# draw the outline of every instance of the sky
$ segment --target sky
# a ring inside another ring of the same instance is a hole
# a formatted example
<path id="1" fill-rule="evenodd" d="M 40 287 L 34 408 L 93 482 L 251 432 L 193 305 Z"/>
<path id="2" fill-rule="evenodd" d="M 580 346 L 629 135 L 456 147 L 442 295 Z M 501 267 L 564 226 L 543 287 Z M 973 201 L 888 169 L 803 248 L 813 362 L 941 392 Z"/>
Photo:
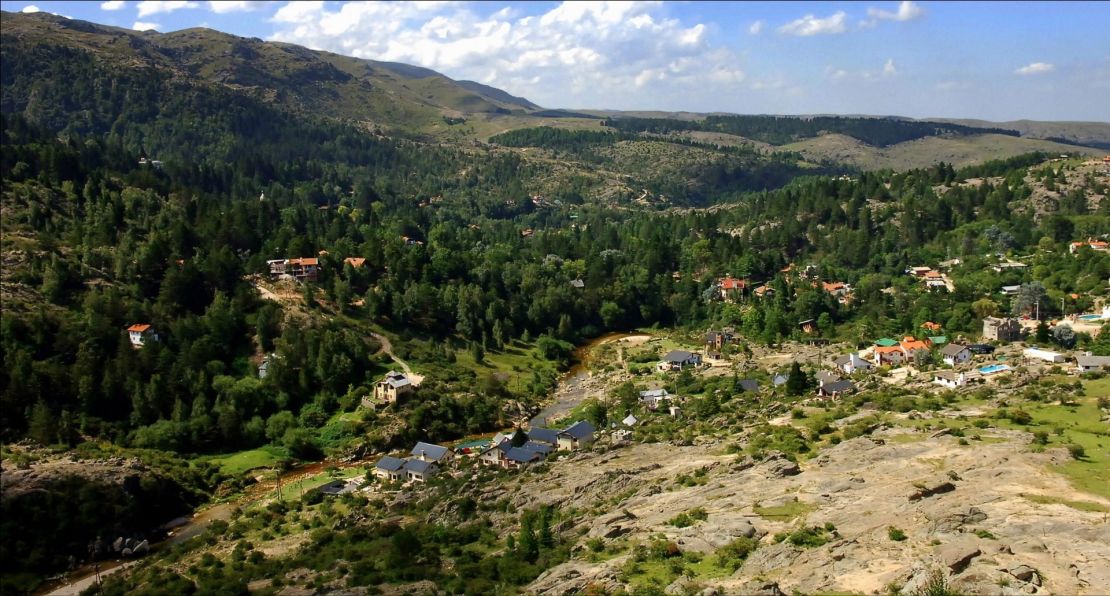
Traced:
<path id="1" fill-rule="evenodd" d="M 1110 2 L 926 2 L 917 0 L 841 2 L 312 2 L 198 1 L 2 2 L 4 11 L 42 11 L 124 28 L 165 32 L 203 26 L 232 34 L 286 42 L 362 58 L 402 62 L 431 68 L 455 79 L 477 80 L 551 108 L 728 112 L 750 114 L 858 114 L 957 118 L 1110 121 Z"/>

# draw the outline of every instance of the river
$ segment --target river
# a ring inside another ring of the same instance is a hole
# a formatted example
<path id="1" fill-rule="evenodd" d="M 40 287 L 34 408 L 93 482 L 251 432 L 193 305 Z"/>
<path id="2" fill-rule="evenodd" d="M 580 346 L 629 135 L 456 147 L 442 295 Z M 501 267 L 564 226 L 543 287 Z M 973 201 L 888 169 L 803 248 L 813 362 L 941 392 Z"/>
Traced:
<path id="1" fill-rule="evenodd" d="M 591 376 L 589 372 L 591 355 L 594 349 L 608 343 L 616 342 L 631 337 L 643 337 L 647 334 L 613 332 L 595 338 L 575 348 L 573 355 L 574 363 L 561 379 L 554 395 L 554 401 L 543 408 L 530 422 L 531 426 L 545 426 L 578 406 L 587 396 L 587 382 Z"/>

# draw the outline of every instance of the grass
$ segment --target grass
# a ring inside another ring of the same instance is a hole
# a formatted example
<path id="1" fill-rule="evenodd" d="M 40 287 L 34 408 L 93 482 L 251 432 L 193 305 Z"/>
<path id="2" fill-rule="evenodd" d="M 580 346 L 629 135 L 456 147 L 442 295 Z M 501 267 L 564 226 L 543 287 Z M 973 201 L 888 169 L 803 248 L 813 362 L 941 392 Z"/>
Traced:
<path id="1" fill-rule="evenodd" d="M 816 509 L 815 505 L 799 501 L 794 501 L 783 505 L 768 507 L 763 507 L 756 504 L 753 508 L 755 513 L 766 519 L 776 521 L 789 521 L 806 514 Z"/>
<path id="2" fill-rule="evenodd" d="M 334 474 L 326 471 L 298 481 L 285 483 L 282 489 L 282 494 L 285 499 L 299 499 L 313 489 L 337 479 L 347 479 L 364 476 L 369 468 L 362 466 L 343 468 L 336 470 Z M 272 497 L 276 497 L 276 488 L 258 501 L 263 502 Z"/>
<path id="3" fill-rule="evenodd" d="M 1102 504 L 1088 501 L 1075 501 L 1047 495 L 1039 495 L 1035 494 L 1021 493 L 1021 496 L 1032 502 L 1040 504 L 1059 504 L 1067 506 L 1080 511 L 1091 512 L 1099 512 L 1103 513 L 1110 512 L 1110 508 Z"/>
<path id="4" fill-rule="evenodd" d="M 281 461 L 290 457 L 288 451 L 282 447 L 268 445 L 259 448 L 211 458 L 209 462 L 219 466 L 223 473 L 233 476 L 239 476 L 253 469 L 274 467 Z"/>

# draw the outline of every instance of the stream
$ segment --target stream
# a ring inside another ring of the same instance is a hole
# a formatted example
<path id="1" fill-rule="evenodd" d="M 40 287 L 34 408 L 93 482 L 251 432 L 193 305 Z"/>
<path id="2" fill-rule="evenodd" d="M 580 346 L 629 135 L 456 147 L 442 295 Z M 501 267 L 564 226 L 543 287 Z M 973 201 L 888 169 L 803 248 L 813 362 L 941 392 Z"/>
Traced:
<path id="1" fill-rule="evenodd" d="M 625 338 L 641 336 L 646 334 L 613 332 L 593 339 L 575 348 L 573 355 L 574 363 L 559 382 L 554 395 L 554 401 L 543 408 L 530 422 L 531 426 L 537 426 L 546 427 L 549 421 L 554 421 L 574 409 L 586 398 L 587 392 L 586 384 L 590 377 L 589 369 L 591 352 L 596 348 L 602 345 L 623 340 Z"/>

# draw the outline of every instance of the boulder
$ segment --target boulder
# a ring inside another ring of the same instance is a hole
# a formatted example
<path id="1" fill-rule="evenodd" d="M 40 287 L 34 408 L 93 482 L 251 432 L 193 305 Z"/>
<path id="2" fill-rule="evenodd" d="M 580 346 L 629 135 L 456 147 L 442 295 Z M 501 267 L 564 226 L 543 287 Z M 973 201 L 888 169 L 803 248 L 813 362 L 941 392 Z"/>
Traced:
<path id="1" fill-rule="evenodd" d="M 926 483 L 923 487 L 915 489 L 908 497 L 909 501 L 914 502 L 935 495 L 953 491 L 957 487 L 946 479 L 942 481 L 938 480 Z"/>
<path id="2" fill-rule="evenodd" d="M 136 556 L 141 556 L 149 553 L 150 549 L 149 540 L 143 540 L 136 545 L 133 550 L 133 554 Z"/>
<path id="3" fill-rule="evenodd" d="M 800 469 L 797 463 L 789 460 L 785 455 L 780 452 L 772 452 L 764 461 L 761 465 L 762 471 L 767 477 L 774 478 L 778 478 L 800 474 Z"/>
<path id="4" fill-rule="evenodd" d="M 736 593 L 748 596 L 785 596 L 784 593 L 776 582 L 756 579 L 749 582 L 740 587 Z"/>
<path id="5" fill-rule="evenodd" d="M 1022 581 L 1031 583 L 1034 585 L 1039 586 L 1041 583 L 1039 575 L 1035 568 L 1024 564 L 1020 564 L 1009 568 L 1005 572 Z"/>
<path id="6" fill-rule="evenodd" d="M 974 541 L 962 540 L 940 547 L 938 551 L 938 556 L 942 563 L 954 573 L 958 573 L 967 567 L 973 559 L 982 553 Z"/>
<path id="7" fill-rule="evenodd" d="M 980 522 L 987 519 L 987 515 L 977 507 L 969 506 L 948 514 L 944 514 L 933 520 L 931 515 L 926 515 L 932 520 L 931 529 L 932 532 L 946 533 L 952 533 L 959 532 L 963 526 Z"/>

